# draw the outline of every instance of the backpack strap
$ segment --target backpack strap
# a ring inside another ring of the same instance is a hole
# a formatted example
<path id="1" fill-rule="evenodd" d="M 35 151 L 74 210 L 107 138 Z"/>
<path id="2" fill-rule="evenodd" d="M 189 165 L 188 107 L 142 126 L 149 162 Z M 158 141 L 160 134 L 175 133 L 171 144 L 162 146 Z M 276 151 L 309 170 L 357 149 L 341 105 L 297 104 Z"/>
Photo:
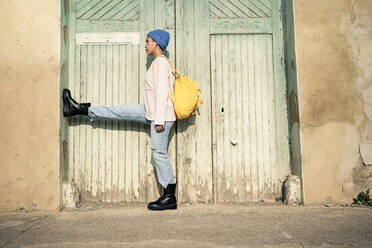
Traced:
<path id="1" fill-rule="evenodd" d="M 155 61 L 158 57 L 162 57 L 166 58 L 170 65 L 173 67 L 174 71 L 174 73 L 172 70 L 172 73 L 175 77 L 176 78 L 180 77 L 180 75 L 176 68 L 175 68 L 168 58 L 164 55 L 159 55 L 161 56 L 156 56 L 154 60 Z M 152 67 L 154 66 L 153 64 Z"/>
<path id="2" fill-rule="evenodd" d="M 176 78 L 180 77 L 180 74 L 178 72 L 166 56 L 162 55 L 158 56 L 156 56 L 154 60 L 154 61 L 155 62 L 157 58 L 161 56 L 162 57 L 166 58 L 171 66 L 175 69 L 175 73 L 176 72 L 178 76 L 176 76 L 176 75 L 172 70 L 172 73 L 175 77 Z M 171 95 L 171 91 L 169 91 L 168 94 L 174 104 L 174 96 Z M 153 63 L 152 62 L 152 66 L 153 76 L 154 74 L 154 63 Z"/>

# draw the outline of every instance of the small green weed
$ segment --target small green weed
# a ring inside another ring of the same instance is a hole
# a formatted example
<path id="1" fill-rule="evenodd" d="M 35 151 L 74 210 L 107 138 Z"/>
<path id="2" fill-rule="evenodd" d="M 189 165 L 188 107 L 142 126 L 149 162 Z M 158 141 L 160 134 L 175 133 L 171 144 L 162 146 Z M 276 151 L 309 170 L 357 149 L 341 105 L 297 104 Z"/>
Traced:
<path id="1" fill-rule="evenodd" d="M 353 198 L 353 204 L 357 204 L 359 205 L 361 204 L 368 205 L 368 201 L 370 201 L 370 195 L 369 197 L 370 188 L 369 188 L 364 192 L 360 192 L 357 196 L 357 198 Z"/>

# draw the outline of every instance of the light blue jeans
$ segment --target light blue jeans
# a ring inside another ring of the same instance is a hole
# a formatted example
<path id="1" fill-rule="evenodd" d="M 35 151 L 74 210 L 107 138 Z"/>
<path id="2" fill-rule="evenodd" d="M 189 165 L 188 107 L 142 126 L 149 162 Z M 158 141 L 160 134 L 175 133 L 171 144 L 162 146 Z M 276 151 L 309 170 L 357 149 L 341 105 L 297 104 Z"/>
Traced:
<path id="1" fill-rule="evenodd" d="M 129 104 L 127 105 L 105 106 L 98 106 L 88 107 L 88 116 L 91 122 L 95 120 L 120 120 L 133 121 L 146 124 L 150 126 L 151 136 L 150 148 L 152 149 L 152 153 L 155 161 L 155 166 L 159 182 L 165 189 L 168 184 L 174 184 L 174 177 L 172 167 L 169 159 L 168 150 L 168 137 L 171 129 L 175 121 L 165 121 L 164 128 L 162 131 L 158 132 L 156 131 L 154 121 L 151 121 L 145 118 L 145 108 L 144 104 Z"/>

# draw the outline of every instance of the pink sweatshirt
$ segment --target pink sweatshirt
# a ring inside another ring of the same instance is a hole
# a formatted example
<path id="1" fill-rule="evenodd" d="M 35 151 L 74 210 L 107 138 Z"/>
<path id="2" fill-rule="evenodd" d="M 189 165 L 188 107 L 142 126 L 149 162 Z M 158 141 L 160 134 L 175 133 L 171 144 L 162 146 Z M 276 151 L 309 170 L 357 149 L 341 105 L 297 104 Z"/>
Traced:
<path id="1" fill-rule="evenodd" d="M 148 120 L 154 120 L 156 125 L 164 125 L 165 121 L 176 121 L 176 116 L 174 110 L 173 102 L 171 100 L 168 95 L 169 90 L 171 90 L 171 94 L 173 97 L 173 85 L 175 78 L 172 72 L 172 68 L 168 61 L 163 57 L 159 56 L 155 61 L 153 61 L 146 73 L 146 77 L 144 81 L 144 94 L 143 94 L 146 113 L 145 116 Z M 152 64 L 154 64 L 154 68 L 152 68 Z"/>

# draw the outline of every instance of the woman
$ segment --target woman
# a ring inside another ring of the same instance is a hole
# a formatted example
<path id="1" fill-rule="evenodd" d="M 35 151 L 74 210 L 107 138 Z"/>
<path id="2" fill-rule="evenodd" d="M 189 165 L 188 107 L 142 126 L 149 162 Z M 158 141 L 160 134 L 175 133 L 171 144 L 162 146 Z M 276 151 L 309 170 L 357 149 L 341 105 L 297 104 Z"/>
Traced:
<path id="1" fill-rule="evenodd" d="M 172 69 L 167 59 L 162 56 L 169 42 L 170 36 L 167 31 L 156 29 L 147 34 L 145 47 L 147 55 L 152 55 L 157 59 L 153 61 L 147 72 L 144 82 L 144 104 L 134 104 L 111 106 L 93 106 L 92 108 L 90 103 L 78 103 L 72 98 L 69 89 L 64 89 L 62 95 L 64 116 L 85 115 L 89 117 L 90 121 L 99 120 L 123 120 L 140 122 L 149 125 L 151 130 L 151 141 L 150 146 L 155 162 L 156 171 L 159 181 L 163 188 L 163 195 L 156 200 L 148 204 L 148 209 L 154 210 L 177 209 L 177 204 L 175 194 L 176 182 L 175 184 L 172 168 L 168 154 L 168 138 L 170 131 L 176 120 L 173 104 L 168 95 L 169 90 L 173 93 L 173 84 L 175 79 L 172 73 Z"/>

